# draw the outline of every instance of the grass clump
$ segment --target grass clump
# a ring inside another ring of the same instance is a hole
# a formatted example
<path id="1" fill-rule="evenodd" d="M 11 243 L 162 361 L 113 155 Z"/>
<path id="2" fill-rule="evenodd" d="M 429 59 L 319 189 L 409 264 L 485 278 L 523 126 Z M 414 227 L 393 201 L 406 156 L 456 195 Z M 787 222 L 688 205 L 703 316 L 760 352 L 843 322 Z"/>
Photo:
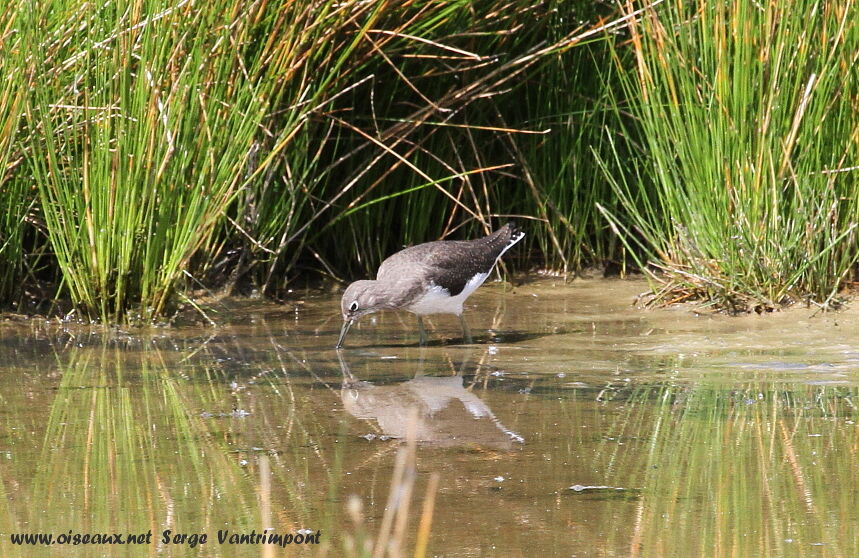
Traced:
<path id="1" fill-rule="evenodd" d="M 641 143 L 632 157 L 615 157 L 611 179 L 625 215 L 621 220 L 609 209 L 603 209 L 628 246 L 643 254 L 641 262 L 662 273 L 654 286 L 660 302 L 700 297 L 736 311 L 775 307 L 806 299 L 826 306 L 837 301 L 839 290 L 856 274 L 859 197 L 856 163 L 859 158 L 859 77 L 855 71 L 859 56 L 859 14 L 853 2 L 758 2 L 746 0 L 728 3 L 694 2 L 627 3 L 627 11 L 641 7 L 642 13 L 629 27 L 629 51 L 618 43 L 613 57 L 622 70 L 615 105 L 635 118 L 626 120 L 627 146 Z"/>
<path id="2" fill-rule="evenodd" d="M 326 41 L 330 25 L 369 25 L 373 20 L 373 7 L 348 10 L 354 6 L 305 5 L 299 13 L 267 11 L 261 3 L 220 2 L 217 6 L 153 1 L 125 5 L 45 4 L 20 27 L 33 51 L 27 70 L 33 87 L 26 116 L 31 132 L 27 142 L 48 236 L 65 286 L 74 303 L 88 315 L 105 321 L 148 320 L 163 315 L 177 290 L 196 269 L 204 269 L 224 243 L 221 226 L 238 195 L 262 190 L 277 154 L 287 148 L 302 131 L 308 114 L 319 104 L 356 38 L 353 32 L 337 55 L 311 45 Z M 312 55 L 327 55 L 330 68 L 314 71 Z M 296 103 L 285 114 L 273 115 L 281 103 Z M 279 42 L 265 40 L 277 29 Z M 191 265 L 194 256 L 200 259 L 196 268 Z M 332 40 L 331 49 L 343 46 Z"/>

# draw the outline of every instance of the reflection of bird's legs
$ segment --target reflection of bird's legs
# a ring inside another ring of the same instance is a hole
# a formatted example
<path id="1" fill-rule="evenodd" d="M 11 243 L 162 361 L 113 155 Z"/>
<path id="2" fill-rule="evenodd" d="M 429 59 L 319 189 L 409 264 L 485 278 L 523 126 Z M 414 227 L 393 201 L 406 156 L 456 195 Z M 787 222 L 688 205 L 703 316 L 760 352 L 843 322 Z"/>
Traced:
<path id="1" fill-rule="evenodd" d="M 419 350 L 418 363 L 415 372 L 414 377 L 419 377 L 424 376 L 426 354 L 428 349 L 425 345 L 420 345 Z"/>
<path id="2" fill-rule="evenodd" d="M 469 329 L 465 320 L 464 315 L 460 314 L 459 317 L 463 332 L 463 342 L 466 344 L 472 344 L 472 337 Z"/>
<path id="3" fill-rule="evenodd" d="M 459 376 L 464 376 L 474 349 L 470 347 L 463 349 L 461 364 L 455 374 Z M 476 371 L 479 372 L 479 365 Z"/>
<path id="4" fill-rule="evenodd" d="M 426 345 L 427 341 L 427 336 L 422 317 L 423 316 L 417 315 L 418 326 L 420 338 L 419 345 Z"/>

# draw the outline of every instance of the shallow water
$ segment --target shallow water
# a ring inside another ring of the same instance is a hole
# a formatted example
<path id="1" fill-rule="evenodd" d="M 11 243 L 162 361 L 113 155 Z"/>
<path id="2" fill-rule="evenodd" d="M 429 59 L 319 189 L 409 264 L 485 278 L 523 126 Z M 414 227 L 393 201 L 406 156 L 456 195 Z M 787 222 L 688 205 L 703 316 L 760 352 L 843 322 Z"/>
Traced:
<path id="1" fill-rule="evenodd" d="M 458 320 L 442 316 L 429 321 L 431 345 L 417 348 L 417 325 L 409 314 L 384 314 L 366 318 L 350 331 L 344 351 L 333 351 L 340 325 L 337 295 L 310 294 L 285 306 L 244 300 L 214 307 L 218 328 L 186 327 L 104 331 L 32 321 L 0 323 L 0 482 L 6 504 L 0 508 L 0 555 L 141 556 L 317 556 L 327 543 L 329 556 L 346 556 L 349 544 L 375 537 L 381 527 L 397 458 L 410 429 L 417 439 L 415 480 L 403 554 L 411 556 L 429 478 L 438 473 L 428 556 L 858 556 L 859 545 L 859 311 L 820 315 L 809 309 L 737 318 L 693 312 L 689 307 L 643 311 L 631 303 L 646 285 L 635 281 L 557 281 L 542 279 L 514 288 L 490 283 L 469 299 L 467 313 L 476 344 L 460 346 Z M 230 544 L 229 535 L 267 530 L 318 539 L 321 545 Z M 153 534 L 143 545 L 73 544 L 75 534 Z M 68 535 L 64 546 L 14 545 L 13 533 Z M 348 513 L 353 494 L 361 501 L 360 513 Z"/>

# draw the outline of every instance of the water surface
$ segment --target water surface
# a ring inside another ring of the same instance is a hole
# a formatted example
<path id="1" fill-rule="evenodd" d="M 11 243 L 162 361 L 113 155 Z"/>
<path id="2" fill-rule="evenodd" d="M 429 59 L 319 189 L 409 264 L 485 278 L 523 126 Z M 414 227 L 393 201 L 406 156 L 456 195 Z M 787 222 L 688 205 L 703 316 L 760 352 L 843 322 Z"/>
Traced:
<path id="1" fill-rule="evenodd" d="M 6 504 L 0 508 L 0 553 L 5 556 L 258 556 L 317 556 L 326 544 L 329 556 L 348 555 L 350 546 L 375 538 L 381 529 L 397 459 L 410 429 L 418 441 L 403 555 L 411 556 L 429 478 L 438 475 L 428 556 L 859 556 L 859 312 L 821 314 L 812 308 L 734 318 L 682 308 L 643 311 L 632 302 L 647 286 L 638 281 L 558 281 L 542 278 L 517 287 L 489 283 L 469 299 L 467 313 L 476 344 L 463 346 L 456 317 L 435 317 L 428 323 L 431 345 L 418 348 L 416 323 L 411 315 L 390 313 L 364 318 L 349 334 L 345 351 L 333 351 L 340 325 L 337 294 L 309 293 L 284 305 L 240 299 L 213 306 L 210 315 L 220 326 L 104 330 L 30 320 L 0 322 L 0 483 Z M 138 546 L 97 544 L 16 546 L 12 534 L 148 534 L 152 542 Z M 321 545 L 220 544 L 218 537 L 264 532 L 318 539 Z"/>

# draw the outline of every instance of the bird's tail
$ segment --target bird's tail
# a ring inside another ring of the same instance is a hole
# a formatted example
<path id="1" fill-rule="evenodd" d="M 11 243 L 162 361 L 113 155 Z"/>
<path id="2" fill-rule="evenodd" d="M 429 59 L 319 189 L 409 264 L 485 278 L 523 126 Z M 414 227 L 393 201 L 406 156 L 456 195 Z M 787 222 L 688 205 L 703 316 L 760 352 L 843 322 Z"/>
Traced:
<path id="1" fill-rule="evenodd" d="M 499 253 L 496 259 L 499 258 L 508 250 L 518 242 L 525 236 L 524 232 L 520 230 L 514 221 L 510 221 L 487 237 L 491 243 L 503 243 L 503 247 Z"/>

